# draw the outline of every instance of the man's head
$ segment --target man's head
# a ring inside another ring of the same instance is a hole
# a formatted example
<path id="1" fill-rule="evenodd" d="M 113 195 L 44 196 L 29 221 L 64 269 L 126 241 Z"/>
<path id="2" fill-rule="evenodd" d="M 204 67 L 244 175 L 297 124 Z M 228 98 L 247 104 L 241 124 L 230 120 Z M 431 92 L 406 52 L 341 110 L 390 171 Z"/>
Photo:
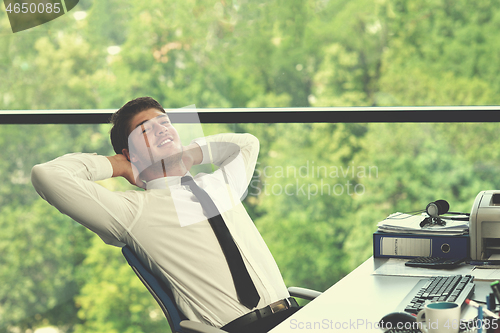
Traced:
<path id="1" fill-rule="evenodd" d="M 149 97 L 142 97 L 131 101 L 126 104 L 112 116 L 112 121 L 114 125 L 111 131 L 111 139 L 113 147 L 116 153 L 125 155 L 130 162 L 135 166 L 136 178 L 144 171 L 148 173 L 143 175 L 145 180 L 152 179 L 166 175 L 170 172 L 175 172 L 179 169 L 183 153 L 183 149 L 179 135 L 161 105 L 153 99 Z"/>
<path id="2" fill-rule="evenodd" d="M 154 109 L 159 111 L 165 113 L 164 109 L 157 101 L 150 97 L 140 97 L 128 102 L 116 112 L 112 116 L 110 121 L 113 125 L 113 126 L 110 132 L 110 139 L 115 153 L 122 155 L 123 149 L 129 149 L 128 144 L 128 138 L 131 131 L 131 120 L 138 114 L 149 109 Z"/>

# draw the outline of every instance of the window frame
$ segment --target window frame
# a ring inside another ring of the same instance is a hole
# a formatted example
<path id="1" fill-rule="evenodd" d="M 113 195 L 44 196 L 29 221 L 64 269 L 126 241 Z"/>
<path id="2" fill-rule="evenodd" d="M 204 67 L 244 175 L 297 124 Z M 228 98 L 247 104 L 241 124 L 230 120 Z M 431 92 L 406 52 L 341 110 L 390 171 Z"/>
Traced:
<path id="1" fill-rule="evenodd" d="M 399 122 L 405 123 L 416 122 L 500 122 L 500 106 L 480 106 L 438 107 L 347 107 L 271 108 L 209 108 L 190 111 L 179 109 L 165 109 L 174 123 L 193 123 L 193 115 L 197 114 L 201 123 L 336 123 L 366 123 Z M 83 110 L 8 110 L 0 111 L 0 124 L 96 124 L 109 123 L 110 116 L 118 109 L 87 109 Z"/>

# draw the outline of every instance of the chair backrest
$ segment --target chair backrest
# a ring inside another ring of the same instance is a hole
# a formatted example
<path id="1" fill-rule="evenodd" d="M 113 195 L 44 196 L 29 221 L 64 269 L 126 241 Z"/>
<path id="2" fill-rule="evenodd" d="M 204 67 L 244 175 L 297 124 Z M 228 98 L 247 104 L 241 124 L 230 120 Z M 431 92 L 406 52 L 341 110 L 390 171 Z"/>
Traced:
<path id="1" fill-rule="evenodd" d="M 145 267 L 141 261 L 130 247 L 124 245 L 122 252 L 129 264 L 159 304 L 165 315 L 170 325 L 172 332 L 179 333 L 183 333 L 180 322 L 187 319 L 177 307 L 174 300 L 173 295 L 169 286 L 159 279 L 154 276 L 149 269 Z"/>

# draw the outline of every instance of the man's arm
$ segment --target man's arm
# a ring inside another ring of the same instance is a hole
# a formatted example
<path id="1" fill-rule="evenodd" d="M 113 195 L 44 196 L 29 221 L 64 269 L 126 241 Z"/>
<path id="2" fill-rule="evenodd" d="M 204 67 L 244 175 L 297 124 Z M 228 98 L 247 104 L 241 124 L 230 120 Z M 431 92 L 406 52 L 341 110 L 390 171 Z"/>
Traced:
<path id="1" fill-rule="evenodd" d="M 107 243 L 115 245 L 122 245 L 119 240 L 126 228 L 133 220 L 141 202 L 140 197 L 133 191 L 123 193 L 110 191 L 94 182 L 112 177 L 116 173 L 121 173 L 126 165 L 118 156 L 109 158 L 93 154 L 68 154 L 52 161 L 34 166 L 31 175 L 33 185 L 40 196 L 63 213 L 67 215 L 96 233 Z"/>
<path id="2" fill-rule="evenodd" d="M 107 156 L 107 158 L 111 164 L 112 168 L 112 177 L 122 177 L 126 179 L 129 183 L 133 185 L 141 188 L 145 188 L 144 182 L 140 181 L 136 181 L 134 174 L 133 166 L 131 162 L 122 154 L 117 154 L 113 156 Z"/>
<path id="3" fill-rule="evenodd" d="M 135 178 L 138 174 L 138 172 L 134 165 L 129 161 L 125 155 L 121 154 L 117 154 L 113 156 L 108 156 L 107 158 L 111 164 L 113 170 L 112 177 L 122 177 L 126 179 L 131 184 L 138 187 L 146 189 L 145 183 Z M 189 171 L 193 165 L 201 164 L 203 157 L 202 151 L 199 145 L 195 143 L 192 143 L 187 146 L 183 146 L 182 163 L 183 161 L 185 168 Z"/>
<path id="4" fill-rule="evenodd" d="M 203 154 L 203 159 L 201 164 L 212 163 L 219 167 L 219 171 L 223 172 L 230 186 L 235 189 L 240 197 L 244 194 L 252 178 L 258 156 L 259 148 L 259 142 L 256 137 L 248 133 L 242 134 L 229 133 L 227 134 L 220 134 L 207 137 L 199 140 L 195 140 L 201 147 Z"/>

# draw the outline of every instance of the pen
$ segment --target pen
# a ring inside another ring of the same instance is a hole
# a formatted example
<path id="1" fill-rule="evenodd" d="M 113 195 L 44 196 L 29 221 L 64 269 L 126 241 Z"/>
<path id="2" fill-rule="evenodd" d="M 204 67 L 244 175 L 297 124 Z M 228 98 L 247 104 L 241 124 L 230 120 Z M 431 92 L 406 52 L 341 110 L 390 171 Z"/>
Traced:
<path id="1" fill-rule="evenodd" d="M 478 309 L 481 308 L 483 312 L 487 314 L 487 315 L 497 319 L 500 319 L 500 316 L 491 311 L 486 308 L 485 308 L 474 301 L 469 299 L 467 299 L 465 300 L 466 304 L 470 305 Z"/>
<path id="2" fill-rule="evenodd" d="M 478 317 L 479 326 L 477 331 L 478 333 L 482 333 L 483 323 L 483 308 L 480 306 L 477 307 L 478 311 L 478 314 L 477 319 Z"/>

